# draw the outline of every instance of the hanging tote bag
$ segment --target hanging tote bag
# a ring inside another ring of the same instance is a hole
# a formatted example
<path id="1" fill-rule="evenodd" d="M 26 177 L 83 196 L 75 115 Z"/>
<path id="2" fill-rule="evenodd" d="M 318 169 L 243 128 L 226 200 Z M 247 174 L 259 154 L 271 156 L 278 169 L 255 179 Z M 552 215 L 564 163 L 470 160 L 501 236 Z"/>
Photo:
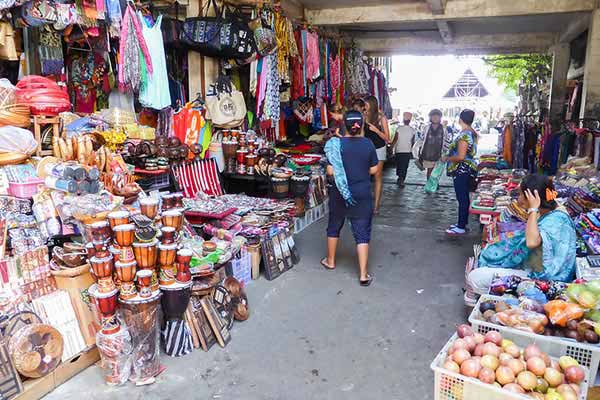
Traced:
<path id="1" fill-rule="evenodd" d="M 183 24 L 180 36 L 181 41 L 188 49 L 197 51 L 206 56 L 225 58 L 246 58 L 250 56 L 254 53 L 254 45 L 253 34 L 238 12 L 236 13 L 225 7 L 220 10 L 216 3 L 216 0 L 211 0 L 208 4 L 204 16 L 200 15 L 197 17 L 187 18 Z M 215 16 L 208 16 L 211 6 Z"/>
<path id="2" fill-rule="evenodd" d="M 258 52 L 261 56 L 265 56 L 270 54 L 276 50 L 277 46 L 277 41 L 276 36 L 274 31 L 268 27 L 268 25 L 260 15 L 249 23 L 249 28 L 253 31 L 255 44 Z"/>
<path id="3" fill-rule="evenodd" d="M 221 75 L 216 84 L 212 85 L 213 90 L 213 94 L 206 97 L 207 118 L 211 120 L 214 127 L 228 129 L 238 127 L 244 122 L 247 110 L 243 94 L 236 89 L 227 76 Z"/>

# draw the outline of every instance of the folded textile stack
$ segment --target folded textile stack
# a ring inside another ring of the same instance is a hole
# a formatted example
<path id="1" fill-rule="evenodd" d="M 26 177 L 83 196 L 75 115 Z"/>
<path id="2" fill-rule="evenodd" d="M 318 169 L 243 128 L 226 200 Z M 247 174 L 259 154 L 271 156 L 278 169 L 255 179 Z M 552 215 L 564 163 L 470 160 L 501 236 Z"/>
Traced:
<path id="1" fill-rule="evenodd" d="M 502 209 L 508 207 L 512 202 L 512 197 L 507 195 L 496 197 L 495 204 L 496 209 Z"/>
<path id="2" fill-rule="evenodd" d="M 592 210 L 592 211 L 582 214 L 575 219 L 576 230 L 587 245 L 590 250 L 595 254 L 600 254 L 600 210 Z"/>
<path id="3" fill-rule="evenodd" d="M 595 183 L 590 183 L 584 188 L 578 188 L 568 199 L 565 204 L 568 211 L 572 217 L 585 213 L 600 207 L 600 185 Z"/>
<path id="4" fill-rule="evenodd" d="M 480 156 L 479 167 L 481 169 L 487 168 L 491 168 L 499 170 L 509 169 L 510 168 L 507 162 L 500 156 L 493 154 L 485 154 Z"/>

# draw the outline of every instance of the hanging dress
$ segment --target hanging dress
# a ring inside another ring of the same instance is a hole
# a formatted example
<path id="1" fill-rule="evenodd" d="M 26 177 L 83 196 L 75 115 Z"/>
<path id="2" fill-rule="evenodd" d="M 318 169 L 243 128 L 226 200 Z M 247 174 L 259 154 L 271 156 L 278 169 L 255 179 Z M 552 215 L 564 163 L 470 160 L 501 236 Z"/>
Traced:
<path id="1" fill-rule="evenodd" d="M 153 72 L 148 74 L 147 81 L 142 87 L 139 98 L 140 103 L 144 106 L 152 109 L 159 110 L 171 105 L 168 77 L 165 56 L 163 40 L 161 29 L 162 15 L 158 17 L 153 27 L 149 27 L 146 21 L 140 13 L 137 13 L 141 21 L 143 36 L 146 43 L 147 43 L 153 68 Z"/>

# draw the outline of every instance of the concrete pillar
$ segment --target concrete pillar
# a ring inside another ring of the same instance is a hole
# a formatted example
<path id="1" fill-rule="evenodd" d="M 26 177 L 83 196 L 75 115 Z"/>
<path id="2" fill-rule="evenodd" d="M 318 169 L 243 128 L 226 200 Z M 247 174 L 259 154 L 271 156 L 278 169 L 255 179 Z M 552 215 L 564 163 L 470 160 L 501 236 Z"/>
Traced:
<path id="1" fill-rule="evenodd" d="M 188 68 L 189 100 L 194 100 L 199 92 L 205 98 L 207 87 L 214 82 L 218 75 L 218 60 L 214 58 L 204 57 L 199 53 L 194 51 L 188 51 Z M 187 11 L 187 16 L 199 16 L 199 11 L 203 6 L 203 0 L 189 0 Z"/>
<path id="2" fill-rule="evenodd" d="M 588 39 L 584 72 L 584 81 L 582 97 L 582 105 L 580 115 L 582 117 L 591 117 L 600 118 L 600 8 L 593 11 L 590 22 L 590 26 L 588 32 Z"/>
<path id="3" fill-rule="evenodd" d="M 565 102 L 567 77 L 570 61 L 570 45 L 565 43 L 566 44 L 558 44 L 550 48 L 550 50 L 553 55 L 553 62 L 551 87 L 550 106 L 549 115 L 551 120 L 565 119 L 563 114 Z"/>

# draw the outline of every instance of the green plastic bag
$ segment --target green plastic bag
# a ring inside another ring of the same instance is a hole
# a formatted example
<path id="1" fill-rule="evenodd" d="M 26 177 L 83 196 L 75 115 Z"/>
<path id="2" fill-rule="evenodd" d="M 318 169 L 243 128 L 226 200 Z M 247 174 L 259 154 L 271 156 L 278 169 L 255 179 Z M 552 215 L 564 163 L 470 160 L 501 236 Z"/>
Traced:
<path id="1" fill-rule="evenodd" d="M 425 185 L 424 189 L 426 193 L 435 193 L 437 190 L 439 185 L 439 181 L 446 167 L 446 163 L 438 162 L 434 168 L 430 177 Z"/>

